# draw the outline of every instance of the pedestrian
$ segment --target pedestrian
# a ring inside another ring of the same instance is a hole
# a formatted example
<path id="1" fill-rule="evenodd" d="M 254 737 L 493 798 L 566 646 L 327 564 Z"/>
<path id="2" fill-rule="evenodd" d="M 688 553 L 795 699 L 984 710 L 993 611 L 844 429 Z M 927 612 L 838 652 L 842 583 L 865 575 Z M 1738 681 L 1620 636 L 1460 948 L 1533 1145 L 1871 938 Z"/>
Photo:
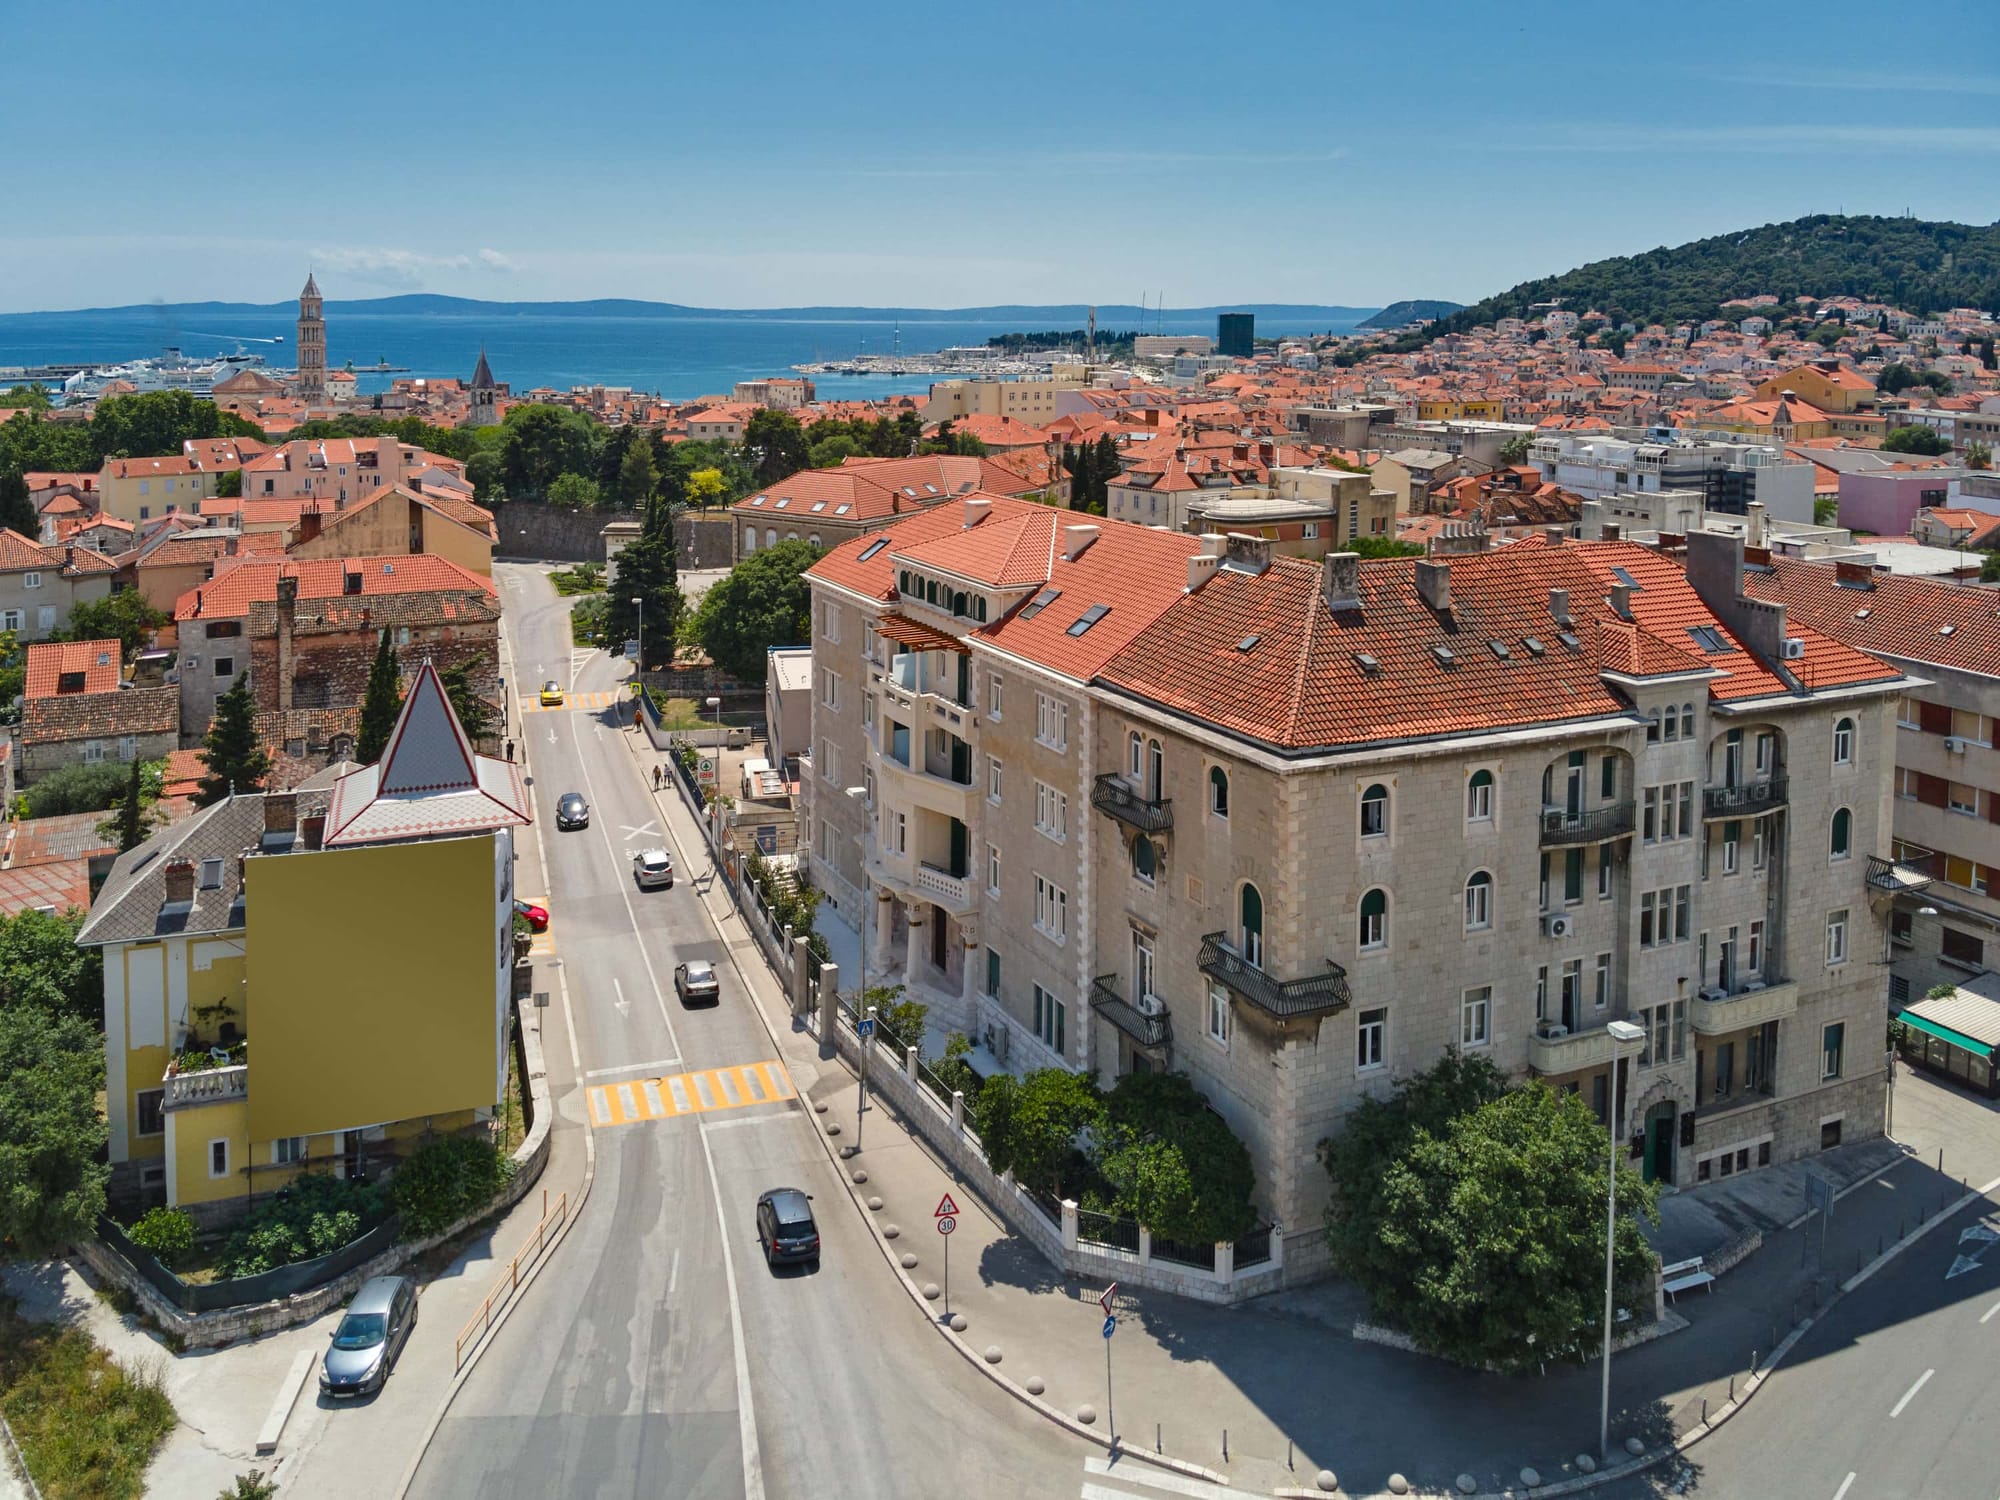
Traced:
<path id="1" fill-rule="evenodd" d="M 662 767 L 656 763 L 653 769 L 652 778 L 654 791 L 660 790 L 663 784 Z"/>
<path id="2" fill-rule="evenodd" d="M 506 743 L 505 755 L 508 762 L 513 762 L 515 753 L 515 745 L 513 740 L 509 739 Z"/>

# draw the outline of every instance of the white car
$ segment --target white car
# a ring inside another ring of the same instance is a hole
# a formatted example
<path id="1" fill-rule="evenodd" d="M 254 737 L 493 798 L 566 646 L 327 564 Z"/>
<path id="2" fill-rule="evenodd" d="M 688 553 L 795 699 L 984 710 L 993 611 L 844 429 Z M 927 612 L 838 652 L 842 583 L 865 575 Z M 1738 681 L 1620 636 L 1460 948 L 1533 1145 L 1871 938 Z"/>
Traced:
<path id="1" fill-rule="evenodd" d="M 633 871 L 636 884 L 642 889 L 671 888 L 674 882 L 674 872 L 669 854 L 664 849 L 654 848 L 641 851 L 633 855 Z"/>

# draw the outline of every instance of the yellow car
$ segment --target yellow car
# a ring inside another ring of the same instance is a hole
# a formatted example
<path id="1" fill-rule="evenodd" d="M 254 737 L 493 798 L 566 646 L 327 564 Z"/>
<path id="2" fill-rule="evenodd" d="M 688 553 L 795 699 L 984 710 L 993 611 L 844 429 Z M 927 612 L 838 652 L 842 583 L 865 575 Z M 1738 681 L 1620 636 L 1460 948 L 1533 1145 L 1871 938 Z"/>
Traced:
<path id="1" fill-rule="evenodd" d="M 562 706 L 564 702 L 564 692 L 556 680 L 549 680 L 543 684 L 539 696 L 540 705 L 544 707 Z"/>

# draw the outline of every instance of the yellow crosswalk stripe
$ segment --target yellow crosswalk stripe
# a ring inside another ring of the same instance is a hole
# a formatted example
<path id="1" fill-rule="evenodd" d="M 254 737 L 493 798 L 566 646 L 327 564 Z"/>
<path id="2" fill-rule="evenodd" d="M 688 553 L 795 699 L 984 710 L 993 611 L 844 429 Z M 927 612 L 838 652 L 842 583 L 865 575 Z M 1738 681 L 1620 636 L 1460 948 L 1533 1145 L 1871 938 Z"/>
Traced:
<path id="1" fill-rule="evenodd" d="M 547 930 L 533 935 L 529 952 L 530 956 L 545 958 L 554 956 L 556 952 L 553 936 Z"/>
<path id="2" fill-rule="evenodd" d="M 555 705 L 542 705 L 538 695 L 524 695 L 520 701 L 521 713 L 577 711 L 598 712 L 620 701 L 622 693 L 618 690 L 603 692 L 568 694 L 564 703 Z"/>
<path id="3" fill-rule="evenodd" d="M 782 1061 L 766 1061 L 593 1086 L 587 1090 L 592 1124 L 601 1127 L 782 1102 L 796 1096 Z"/>

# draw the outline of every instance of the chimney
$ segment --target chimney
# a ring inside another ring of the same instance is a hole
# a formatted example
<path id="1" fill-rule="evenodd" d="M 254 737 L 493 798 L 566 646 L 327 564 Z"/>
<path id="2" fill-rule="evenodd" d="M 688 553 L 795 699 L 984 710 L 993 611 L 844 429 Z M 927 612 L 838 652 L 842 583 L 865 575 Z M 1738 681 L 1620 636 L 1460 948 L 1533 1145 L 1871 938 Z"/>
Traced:
<path id="1" fill-rule="evenodd" d="M 193 900 L 196 872 L 194 861 L 178 857 L 163 866 L 164 895 L 163 905 L 188 904 Z"/>
<path id="2" fill-rule="evenodd" d="M 1449 612 L 1452 608 L 1449 563 L 1419 559 L 1415 564 L 1415 580 L 1417 591 L 1425 603 L 1440 613 Z"/>
<path id="3" fill-rule="evenodd" d="M 1605 522 L 1601 524 L 1600 534 L 1601 540 L 1614 542 L 1620 540 L 1622 535 L 1622 528 L 1619 522 Z"/>
<path id="4" fill-rule="evenodd" d="M 299 582 L 295 575 L 281 575 L 277 581 L 277 602 L 281 609 L 288 611 L 295 607 Z"/>
<path id="5" fill-rule="evenodd" d="M 1632 590 L 1630 585 L 1622 583 L 1613 583 L 1610 593 L 1610 606 L 1615 614 L 1628 621 L 1632 618 L 1630 601 Z"/>
<path id="6" fill-rule="evenodd" d="M 1545 541 L 1551 546 L 1561 546 L 1565 539 L 1566 534 L 1564 526 L 1559 525 L 1549 525 L 1544 528 Z"/>
<path id="7" fill-rule="evenodd" d="M 1217 572 L 1221 565 L 1221 556 L 1207 551 L 1190 555 L 1187 559 L 1187 582 L 1186 591 L 1190 593 L 1197 591 Z"/>
<path id="8" fill-rule="evenodd" d="M 298 522 L 298 537 L 294 545 L 303 545 L 316 539 L 321 531 L 321 517 L 316 507 L 301 511 Z"/>
<path id="9" fill-rule="evenodd" d="M 1842 587 L 1873 590 L 1874 586 L 1872 564 L 1866 561 L 1835 560 L 1836 583 Z"/>
<path id="10" fill-rule="evenodd" d="M 1358 586 L 1358 554 L 1350 552 L 1330 552 L 1322 559 L 1322 589 L 1323 601 L 1329 611 L 1357 609 L 1360 605 Z"/>
<path id="11" fill-rule="evenodd" d="M 1765 525 L 1766 507 L 1762 502 L 1753 500 L 1749 502 L 1746 508 L 1747 523 L 1745 537 L 1747 546 L 1760 547 L 1765 546 Z"/>
<path id="12" fill-rule="evenodd" d="M 66 545 L 64 549 L 64 571 L 74 571 L 75 565 L 75 545 Z"/>
<path id="13" fill-rule="evenodd" d="M 295 791 L 271 791 L 264 794 L 264 831 L 266 835 L 295 833 L 297 825 L 297 795 Z"/>
<path id="14" fill-rule="evenodd" d="M 1564 589 L 1552 588 L 1549 593 L 1549 611 L 1552 622 L 1565 628 L 1571 621 L 1568 590 Z"/>
<path id="15" fill-rule="evenodd" d="M 320 850 L 323 846 L 325 819 L 325 814 L 312 814 L 302 819 L 300 823 L 300 838 L 306 850 Z"/>
<path id="16" fill-rule="evenodd" d="M 1099 536 L 1099 528 L 1094 524 L 1072 524 L 1063 526 L 1063 548 L 1065 561 L 1075 561 Z"/>
<path id="17" fill-rule="evenodd" d="M 1233 571 L 1261 575 L 1268 570 L 1271 556 L 1270 541 L 1260 536 L 1231 532 L 1224 536 L 1224 565 Z"/>
<path id="18" fill-rule="evenodd" d="M 971 495 L 965 500 L 963 528 L 969 530 L 990 513 L 991 507 L 990 500 Z"/>
<path id="19" fill-rule="evenodd" d="M 225 556 L 234 557 L 238 555 L 239 547 L 238 538 L 233 535 L 225 540 Z M 213 577 L 213 570 L 211 566 L 209 577 Z"/>

